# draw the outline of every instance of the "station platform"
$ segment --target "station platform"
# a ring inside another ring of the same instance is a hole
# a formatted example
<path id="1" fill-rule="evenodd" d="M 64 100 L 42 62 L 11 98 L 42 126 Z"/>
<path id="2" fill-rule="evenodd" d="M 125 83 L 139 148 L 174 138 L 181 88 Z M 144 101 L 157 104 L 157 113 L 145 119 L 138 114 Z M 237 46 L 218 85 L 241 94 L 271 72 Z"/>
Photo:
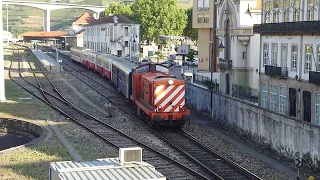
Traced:
<path id="1" fill-rule="evenodd" d="M 44 52 L 39 49 L 38 50 L 36 49 L 30 48 L 30 49 L 32 52 L 37 58 L 44 66 L 48 71 L 61 71 L 59 70 L 63 68 L 60 68 L 60 64 L 54 59 L 47 54 L 47 52 Z"/>

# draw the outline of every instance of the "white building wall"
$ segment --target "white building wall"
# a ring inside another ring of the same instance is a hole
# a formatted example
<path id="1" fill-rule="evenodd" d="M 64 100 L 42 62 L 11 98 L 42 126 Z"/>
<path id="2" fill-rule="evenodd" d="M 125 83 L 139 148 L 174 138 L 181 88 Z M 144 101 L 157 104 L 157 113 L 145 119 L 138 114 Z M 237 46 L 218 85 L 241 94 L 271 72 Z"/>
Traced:
<path id="1" fill-rule="evenodd" d="M 259 62 L 260 48 L 259 50 L 260 42 L 260 35 L 258 34 L 256 34 L 250 38 L 250 43 L 248 46 L 248 54 L 249 58 L 248 65 L 246 65 L 250 68 L 248 68 L 249 74 L 249 86 L 255 89 L 259 89 Z M 255 70 L 258 69 L 258 71 Z"/>
<path id="2" fill-rule="evenodd" d="M 119 23 L 116 25 L 112 23 L 107 24 L 103 24 L 85 27 L 84 39 L 83 40 L 86 47 L 94 50 L 99 51 L 106 52 L 111 54 L 118 55 L 118 51 L 121 51 L 121 57 L 139 57 L 139 40 L 140 42 L 139 35 L 139 25 L 135 24 L 121 24 Z M 126 32 L 126 28 L 128 28 L 127 35 Z M 135 43 L 132 41 L 136 41 Z"/>

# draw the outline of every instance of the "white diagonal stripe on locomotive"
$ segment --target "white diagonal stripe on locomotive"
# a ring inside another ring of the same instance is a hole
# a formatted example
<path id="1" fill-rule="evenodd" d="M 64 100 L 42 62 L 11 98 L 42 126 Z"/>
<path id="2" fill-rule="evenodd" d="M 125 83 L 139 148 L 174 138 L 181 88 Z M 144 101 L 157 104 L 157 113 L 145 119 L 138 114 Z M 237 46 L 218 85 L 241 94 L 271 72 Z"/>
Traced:
<path id="1" fill-rule="evenodd" d="M 155 105 L 163 98 L 164 98 L 167 93 L 171 91 L 172 88 L 173 90 L 174 85 L 169 85 L 171 86 L 167 87 L 165 91 L 164 91 L 157 97 L 156 98 L 154 101 L 154 105 Z"/>
<path id="2" fill-rule="evenodd" d="M 164 85 L 159 85 L 161 86 L 157 86 L 154 92 L 154 95 L 156 95 L 166 86 Z"/>
<path id="3" fill-rule="evenodd" d="M 185 98 L 185 91 L 183 91 L 174 101 L 172 104 L 173 105 L 168 106 L 164 111 L 165 112 L 170 112 L 173 107 L 183 98 Z"/>
<path id="4" fill-rule="evenodd" d="M 164 100 L 161 104 L 162 107 L 165 107 L 169 102 L 170 101 L 174 100 L 174 97 L 180 92 L 183 87 L 184 89 L 184 85 L 180 85 L 173 93 L 171 93 L 169 97 Z"/>
<path id="5" fill-rule="evenodd" d="M 180 105 L 183 106 L 185 105 L 185 98 L 184 96 L 183 100 Z M 175 109 L 175 112 L 179 112 L 179 107 Z"/>
<path id="6" fill-rule="evenodd" d="M 180 106 L 184 106 L 185 104 L 185 97 L 183 97 L 183 101 L 181 102 Z M 173 111 L 175 112 L 179 112 L 180 111 L 179 106 Z"/>

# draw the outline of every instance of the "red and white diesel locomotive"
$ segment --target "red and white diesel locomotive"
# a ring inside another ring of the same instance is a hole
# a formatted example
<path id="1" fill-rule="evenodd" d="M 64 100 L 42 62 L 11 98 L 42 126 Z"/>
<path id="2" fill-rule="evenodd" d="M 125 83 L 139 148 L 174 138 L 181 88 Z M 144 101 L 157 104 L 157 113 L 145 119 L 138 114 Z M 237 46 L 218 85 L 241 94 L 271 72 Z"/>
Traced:
<path id="1" fill-rule="evenodd" d="M 184 80 L 179 80 L 170 74 L 170 70 L 166 67 L 160 64 L 152 64 L 154 63 L 140 65 L 129 60 L 128 59 L 108 54 L 105 54 L 87 49 L 76 47 L 71 47 L 71 57 L 73 60 L 82 64 L 89 69 L 99 72 L 104 77 L 112 81 L 112 82 L 116 87 L 126 98 L 131 100 L 136 106 L 138 115 L 145 116 L 149 125 L 158 125 L 173 126 L 175 127 L 184 125 L 186 121 L 190 120 L 190 111 L 185 108 L 185 84 Z"/>

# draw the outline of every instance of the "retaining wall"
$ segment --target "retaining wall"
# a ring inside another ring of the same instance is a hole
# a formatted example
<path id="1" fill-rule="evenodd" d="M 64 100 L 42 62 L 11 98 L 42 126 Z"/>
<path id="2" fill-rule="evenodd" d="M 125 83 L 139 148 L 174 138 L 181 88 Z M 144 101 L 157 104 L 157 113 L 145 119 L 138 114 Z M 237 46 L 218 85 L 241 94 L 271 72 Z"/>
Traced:
<path id="1" fill-rule="evenodd" d="M 231 98 L 222 94 L 213 92 L 213 108 L 211 116 L 213 120 L 231 127 L 239 133 L 244 133 L 252 137 L 256 142 L 264 144 L 265 143 L 270 144 L 271 147 L 281 154 L 289 158 L 304 158 L 305 162 L 311 165 L 320 166 L 320 126 L 315 125 L 265 110 L 261 109 L 257 106 L 243 101 Z M 211 98 L 210 90 L 200 86 L 186 82 L 186 102 L 194 109 L 210 116 L 210 96 Z"/>

